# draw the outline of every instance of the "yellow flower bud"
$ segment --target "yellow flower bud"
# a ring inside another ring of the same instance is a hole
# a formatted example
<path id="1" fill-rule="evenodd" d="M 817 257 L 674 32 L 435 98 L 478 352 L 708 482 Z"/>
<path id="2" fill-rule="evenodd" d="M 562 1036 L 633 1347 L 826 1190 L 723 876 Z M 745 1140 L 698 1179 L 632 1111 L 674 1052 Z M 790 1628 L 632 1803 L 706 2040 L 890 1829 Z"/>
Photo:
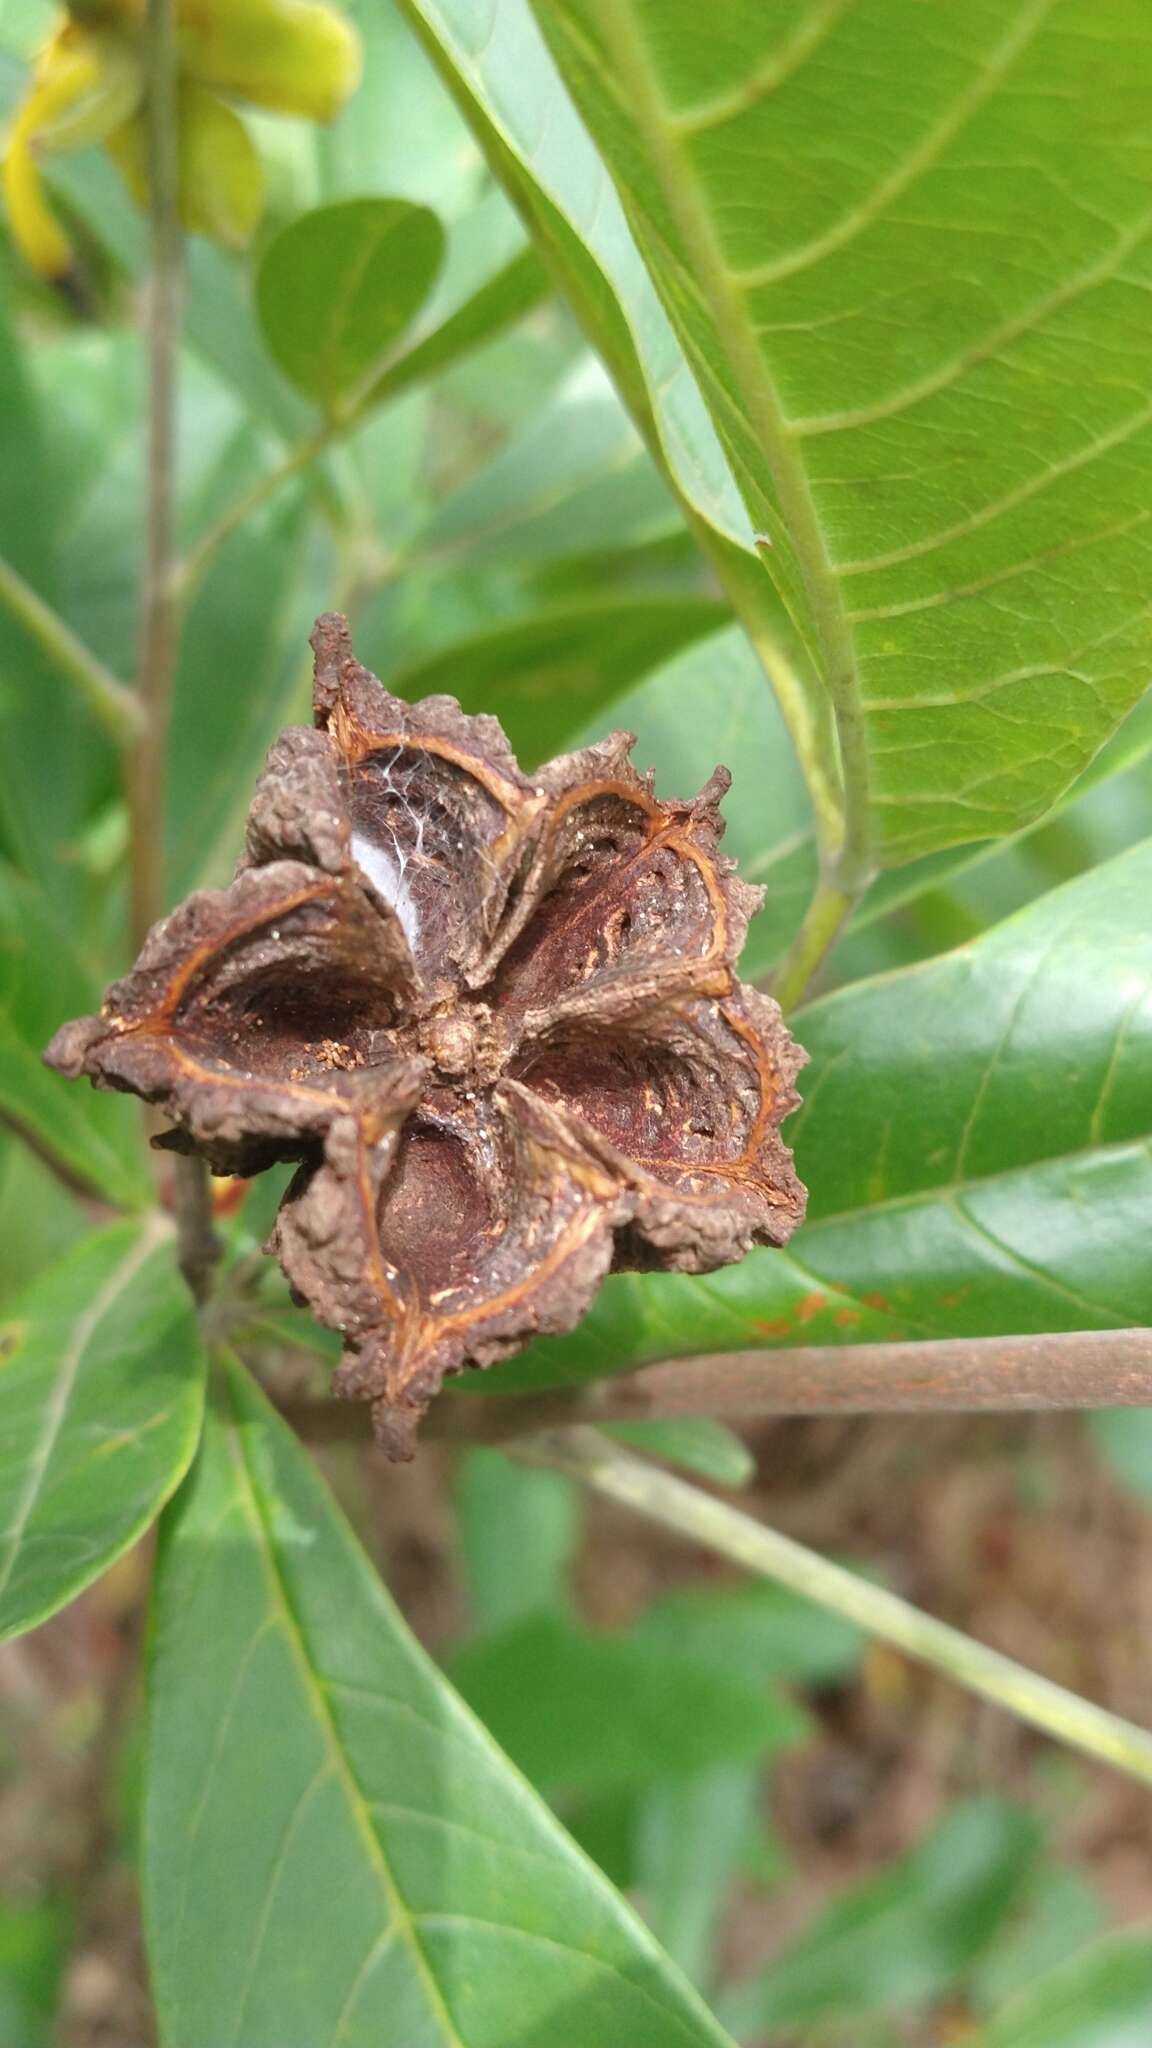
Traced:
<path id="1" fill-rule="evenodd" d="M 2 168 L 5 204 L 13 239 L 30 267 L 45 278 L 64 277 L 72 265 L 72 248 L 46 197 L 37 159 L 30 138 L 30 124 L 22 111 L 14 123 Z"/>
<path id="2" fill-rule="evenodd" d="M 178 46 L 183 67 L 204 84 L 273 110 L 317 120 L 331 119 L 358 85 L 361 69 L 360 38 L 350 23 L 319 0 L 180 0 L 177 21 Z"/>
<path id="3" fill-rule="evenodd" d="M 323 0 L 176 0 L 179 110 L 181 210 L 186 225 L 234 248 L 251 239 L 264 198 L 262 169 L 248 130 L 220 94 L 317 121 L 332 118 L 359 82 L 362 49 L 355 28 Z M 36 66 L 29 91 L 13 122 L 2 169 L 4 193 L 14 238 L 31 266 L 49 278 L 65 275 L 73 253 L 45 192 L 39 164 L 41 155 L 104 141 L 137 201 L 147 205 L 148 179 L 143 101 L 146 0 L 67 0 L 68 12 Z"/>
<path id="4" fill-rule="evenodd" d="M 52 37 L 37 64 L 29 93 L 18 110 L 9 135 L 3 168 L 5 199 L 13 236 L 30 266 L 49 278 L 65 275 L 71 264 L 72 249 L 48 202 L 38 163 L 42 155 L 81 147 L 103 139 L 128 116 L 140 100 L 143 70 L 131 46 L 118 36 L 87 32 L 68 22 Z"/>
<path id="5" fill-rule="evenodd" d="M 263 170 L 254 143 L 243 121 L 222 99 L 186 77 L 180 81 L 178 104 L 179 166 L 179 205 L 184 226 L 230 248 L 242 248 L 251 238 L 260 219 L 263 201 Z M 108 148 L 133 197 L 144 208 L 148 203 L 149 191 L 147 131 L 143 116 L 138 114 L 108 138 Z"/>

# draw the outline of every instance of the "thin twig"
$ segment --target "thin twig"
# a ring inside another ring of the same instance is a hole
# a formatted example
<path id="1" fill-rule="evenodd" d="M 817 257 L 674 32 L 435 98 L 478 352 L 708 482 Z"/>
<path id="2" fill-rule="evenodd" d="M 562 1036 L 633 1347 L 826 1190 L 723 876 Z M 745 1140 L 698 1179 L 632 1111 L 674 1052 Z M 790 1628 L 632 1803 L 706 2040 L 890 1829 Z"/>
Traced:
<path id="1" fill-rule="evenodd" d="M 141 593 L 137 693 L 147 715 L 144 728 L 127 761 L 127 790 L 132 823 L 131 896 L 133 939 L 138 947 L 165 907 L 164 835 L 167 787 L 167 756 L 179 639 L 179 609 L 175 579 L 174 506 L 177 387 L 181 331 L 183 250 L 179 210 L 179 157 L 174 0 L 148 0 L 146 39 L 150 257 L 147 309 L 148 385 L 148 439 L 146 533 Z M 212 1226 L 210 1185 L 204 1160 L 177 1154 L 172 1161 L 172 1204 L 179 1236 L 181 1269 L 198 1299 L 205 1298 L 221 1249 Z"/>
<path id="2" fill-rule="evenodd" d="M 786 1013 L 792 1011 L 802 1000 L 817 972 L 843 930 L 859 899 L 859 891 L 845 890 L 822 876 L 811 899 L 800 927 L 770 981 L 771 991 Z"/>
<path id="3" fill-rule="evenodd" d="M 303 472 L 357 422 L 342 417 L 327 421 L 290 448 L 281 459 L 243 492 L 195 542 L 174 574 L 174 583 L 180 602 L 186 604 L 215 555 L 237 529 L 277 494 L 284 485 Z"/>
<path id="4" fill-rule="evenodd" d="M 445 1394 L 434 1404 L 424 1427 L 428 1436 L 498 1444 L 559 1426 L 705 1416 L 738 1426 L 788 1415 L 1072 1411 L 1152 1405 L 1152 1329 L 1130 1329 L 833 1347 L 802 1347 L 697 1356 L 658 1364 L 589 1386 L 531 1395 Z M 368 1428 L 366 1410 L 355 1404 L 314 1401 L 289 1403 L 282 1411 L 308 1440 L 365 1442 Z"/>
<path id="5" fill-rule="evenodd" d="M 210 1295 L 215 1268 L 221 1259 L 223 1248 L 215 1230 L 210 1181 L 207 1166 L 201 1158 L 175 1154 L 171 1193 L 172 1210 L 177 1232 L 179 1267 L 195 1300 L 203 1303 Z"/>
<path id="6" fill-rule="evenodd" d="M 146 43 L 150 256 L 146 322 L 148 361 L 148 442 L 146 525 L 138 639 L 137 692 L 147 720 L 128 761 L 128 795 L 133 831 L 131 871 L 133 939 L 138 947 L 164 908 L 164 839 L 168 743 L 178 638 L 174 582 L 174 480 L 176 394 L 182 299 L 182 236 L 178 211 L 179 155 L 176 97 L 176 60 L 173 0 L 148 0 Z"/>
<path id="7" fill-rule="evenodd" d="M 75 683 L 97 717 L 117 743 L 123 744 L 139 734 L 144 717 L 136 694 L 114 675 L 6 559 L 0 556 L 0 601 L 62 672 Z"/>
<path id="8" fill-rule="evenodd" d="M 1125 1721 L 922 1612 L 894 1594 L 821 1557 L 708 1494 L 587 1429 L 573 1429 L 537 1438 L 517 1454 L 528 1461 L 562 1471 L 682 1536 L 837 1613 L 902 1652 L 925 1663 L 1064 1744 L 1152 1784 L 1152 1733 Z"/>

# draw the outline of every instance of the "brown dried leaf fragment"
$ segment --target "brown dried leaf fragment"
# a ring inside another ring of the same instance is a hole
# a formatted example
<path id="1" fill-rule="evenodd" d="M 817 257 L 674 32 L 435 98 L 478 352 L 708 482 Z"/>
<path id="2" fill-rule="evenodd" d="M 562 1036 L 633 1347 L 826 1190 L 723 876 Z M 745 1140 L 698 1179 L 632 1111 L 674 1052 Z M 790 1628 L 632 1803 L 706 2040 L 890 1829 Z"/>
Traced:
<path id="1" fill-rule="evenodd" d="M 621 733 L 523 776 L 495 719 L 468 716 L 447 696 L 409 705 L 394 698 L 353 658 L 345 620 L 329 614 L 316 624 L 316 730 L 288 729 L 272 747 L 249 813 L 246 856 L 230 889 L 195 895 L 153 930 L 131 975 L 111 989 L 99 1017 L 63 1026 L 45 1055 L 60 1070 L 144 1095 L 174 1120 L 168 1142 L 202 1152 L 217 1171 L 252 1173 L 280 1158 L 300 1160 L 271 1243 L 296 1291 L 346 1340 L 336 1391 L 371 1401 L 377 1434 L 393 1456 L 411 1456 L 415 1425 L 446 1375 L 508 1357 L 535 1335 L 573 1328 L 611 1267 L 704 1271 L 740 1258 L 754 1244 L 783 1244 L 803 1217 L 804 1195 L 779 1134 L 802 1059 L 772 1000 L 738 983 L 734 964 L 759 896 L 718 852 L 727 772 L 719 769 L 692 803 L 663 802 L 630 763 L 631 737 Z"/>

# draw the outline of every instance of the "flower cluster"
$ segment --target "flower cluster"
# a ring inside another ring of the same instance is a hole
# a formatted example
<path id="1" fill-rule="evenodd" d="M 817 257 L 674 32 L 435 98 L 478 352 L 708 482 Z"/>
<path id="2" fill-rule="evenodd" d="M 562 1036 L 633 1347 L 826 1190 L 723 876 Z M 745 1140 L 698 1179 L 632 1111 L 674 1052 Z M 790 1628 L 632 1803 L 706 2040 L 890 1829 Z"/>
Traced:
<path id="1" fill-rule="evenodd" d="M 195 894 L 153 930 L 131 975 L 111 989 L 99 1016 L 64 1026 L 47 1052 L 51 1065 L 161 1104 L 176 1126 L 163 1142 L 204 1155 L 216 1171 L 249 1175 L 280 1159 L 299 1159 L 271 1244 L 295 1289 L 346 1342 L 336 1390 L 371 1400 L 379 1436 L 395 1456 L 410 1455 L 414 1425 L 446 1374 L 508 1357 L 535 1335 L 573 1328 L 611 1267 L 706 1271 L 788 1238 L 802 1218 L 804 1194 L 778 1132 L 802 1057 L 771 998 L 739 984 L 734 967 L 749 916 L 762 899 L 717 851 L 727 773 L 719 768 L 694 801 L 664 802 L 630 764 L 631 735 L 617 734 L 523 775 L 496 720 L 466 715 L 445 695 L 410 704 L 394 699 L 353 657 L 344 620 L 329 614 L 316 627 L 315 729 L 287 729 L 272 748 L 249 812 L 246 857 L 229 889 Z"/>
<path id="2" fill-rule="evenodd" d="M 263 169 L 250 133 L 232 104 L 233 99 L 319 121 L 332 118 L 359 82 L 360 44 L 351 24 L 321 0 L 176 0 L 177 88 L 180 200 L 183 224 L 230 247 L 246 244 L 259 220 L 263 203 Z M 13 236 L 31 267 L 48 278 L 63 278 L 72 266 L 72 247 L 46 196 L 41 171 L 42 157 L 99 143 L 107 149 L 139 204 L 146 206 L 148 195 L 144 46 L 146 0 L 73 0 L 41 54 L 10 130 L 3 168 L 5 199 Z"/>

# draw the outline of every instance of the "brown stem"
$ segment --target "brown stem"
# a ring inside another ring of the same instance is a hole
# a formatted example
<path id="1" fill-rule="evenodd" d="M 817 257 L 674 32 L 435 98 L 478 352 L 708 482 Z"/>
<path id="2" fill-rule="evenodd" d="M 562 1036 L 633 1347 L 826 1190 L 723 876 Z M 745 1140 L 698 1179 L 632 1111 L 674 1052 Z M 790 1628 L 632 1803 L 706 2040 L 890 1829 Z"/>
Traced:
<path id="1" fill-rule="evenodd" d="M 1152 1328 L 1019 1336 L 783 1349 L 702 1356 L 662 1363 L 587 1387 L 537 1395 L 446 1396 L 433 1406 L 424 1429 L 429 1436 L 492 1444 L 563 1425 L 704 1416 L 739 1425 L 777 1417 L 822 1414 L 1066 1410 L 1152 1405 Z M 366 1409 L 316 1401 L 285 1404 L 282 1413 L 311 1441 L 366 1441 L 369 1430 Z"/>
<path id="2" fill-rule="evenodd" d="M 137 949 L 165 906 L 164 845 L 168 740 L 178 641 L 173 524 L 176 394 L 182 299 L 182 239 L 178 206 L 179 163 L 176 106 L 176 59 L 172 0 L 148 0 L 146 45 L 150 255 L 146 318 L 148 366 L 148 434 L 146 524 L 138 638 L 136 693 L 145 713 L 144 727 L 129 753 L 127 779 L 132 828 L 131 893 L 133 940 Z"/>
<path id="3" fill-rule="evenodd" d="M 204 1302 L 211 1292 L 214 1271 L 222 1255 L 223 1248 L 215 1230 L 210 1181 L 207 1166 L 201 1158 L 185 1155 L 174 1155 L 171 1189 L 171 1205 L 177 1233 L 179 1267 L 190 1290 L 197 1302 Z"/>
<path id="4" fill-rule="evenodd" d="M 138 645 L 136 694 L 145 714 L 143 728 L 127 756 L 126 781 L 132 828 L 131 885 L 132 938 L 137 949 L 165 908 L 165 832 L 168 746 L 179 639 L 179 609 L 174 529 L 177 388 L 182 315 L 183 244 L 179 210 L 179 148 L 174 0 L 148 0 L 146 40 L 150 266 L 147 303 L 148 411 L 146 521 Z M 172 1203 L 179 1235 L 181 1269 L 198 1299 L 204 1299 L 220 1249 L 212 1225 L 208 1168 L 199 1158 L 177 1155 L 172 1163 Z"/>

